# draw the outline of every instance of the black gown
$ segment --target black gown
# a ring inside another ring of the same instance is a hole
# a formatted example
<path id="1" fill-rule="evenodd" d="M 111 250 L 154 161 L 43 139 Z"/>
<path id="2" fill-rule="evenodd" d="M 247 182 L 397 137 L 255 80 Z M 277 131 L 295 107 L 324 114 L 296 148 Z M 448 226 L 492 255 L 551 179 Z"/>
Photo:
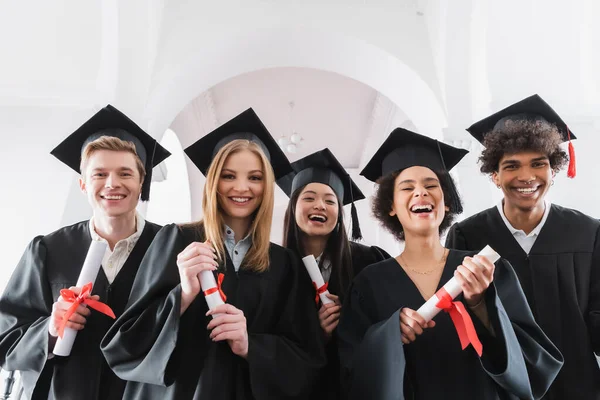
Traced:
<path id="1" fill-rule="evenodd" d="M 71 400 L 120 399 L 125 385 L 108 367 L 99 348 L 100 341 L 115 320 L 93 309 L 84 329 L 78 332 L 70 356 L 48 358 L 50 344 L 48 326 L 53 304 L 59 296 L 61 289 L 75 286 L 91 241 L 88 220 L 58 230 L 48 235 L 35 237 L 25 251 L 0 299 L 0 363 L 5 370 L 19 370 L 26 396 L 31 399 L 46 399 Z M 161 227 L 146 220 L 144 229 L 128 259 L 111 285 L 101 268 L 91 292 L 100 296 L 100 300 L 110 306 L 117 316 L 123 312 L 139 265 L 148 247 Z"/>
<path id="2" fill-rule="evenodd" d="M 446 243 L 448 247 L 469 250 L 478 250 L 489 244 L 504 258 L 509 260 L 518 276 L 536 321 L 565 357 L 565 364 L 545 398 L 553 400 L 572 399 L 600 400 L 600 370 L 593 352 L 600 353 L 600 222 L 574 210 L 552 204 L 548 217 L 528 256 L 507 228 L 496 206 L 484 211 L 454 225 L 449 232 Z"/>
<path id="3" fill-rule="evenodd" d="M 120 377 L 134 382 L 128 382 L 125 394 L 127 400 L 175 399 L 179 400 L 299 399 L 306 398 L 325 362 L 318 317 L 314 310 L 314 293 L 308 274 L 291 251 L 274 244 L 269 247 L 270 265 L 266 272 L 256 273 L 242 268 L 236 273 L 228 255 L 222 287 L 228 303 L 242 310 L 246 318 L 249 344 L 247 360 L 233 354 L 227 342 L 213 342 L 206 327 L 212 318 L 204 315 L 208 310 L 204 297 L 201 293 L 192 303 L 184 314 L 180 316 L 181 285 L 176 261 L 177 255 L 192 241 L 204 241 L 197 228 L 168 225 L 161 230 L 144 258 L 133 288 L 127 310 L 115 323 L 104 338 L 101 346 L 108 363 Z"/>
<path id="4" fill-rule="evenodd" d="M 400 310 L 405 306 L 417 310 L 425 301 L 415 285 L 396 260 L 392 258 L 370 266 L 355 278 L 341 316 L 338 333 L 343 378 L 349 391 L 349 399 L 362 399 L 369 398 L 381 400 L 396 399 L 475 399 L 479 400 L 498 399 L 538 398 L 546 391 L 562 364 L 562 356 L 535 322 L 510 264 L 504 260 L 497 262 L 493 282 L 485 293 L 485 300 L 490 321 L 496 336 L 492 336 L 475 315 L 470 313 L 478 335 L 483 345 L 483 353 L 480 359 L 471 345 L 462 351 L 457 333 L 448 314 L 442 311 L 434 319 L 436 326 L 427 330 L 409 345 L 402 345 L 399 317 Z M 438 289 L 451 279 L 456 268 L 469 253 L 450 250 Z"/>
<path id="5" fill-rule="evenodd" d="M 342 398 L 340 382 L 340 366 L 337 339 L 337 328 L 333 334 L 331 339 L 325 346 L 327 360 L 327 364 L 324 370 L 319 374 L 319 381 L 315 389 L 312 399 L 334 400 Z M 354 242 L 350 242 L 353 274 L 355 276 L 367 266 L 389 258 L 391 256 L 381 248 L 374 246 L 367 246 Z M 348 289 L 349 285 L 344 285 L 339 282 L 338 274 L 333 271 L 328 284 L 328 288 L 329 292 L 339 296 L 342 304 Z"/>

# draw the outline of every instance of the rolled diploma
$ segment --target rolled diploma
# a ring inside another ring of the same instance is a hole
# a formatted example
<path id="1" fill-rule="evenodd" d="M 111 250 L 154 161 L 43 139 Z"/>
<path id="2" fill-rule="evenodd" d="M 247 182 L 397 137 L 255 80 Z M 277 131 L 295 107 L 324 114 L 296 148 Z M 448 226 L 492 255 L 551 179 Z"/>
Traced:
<path id="1" fill-rule="evenodd" d="M 302 260 L 309 274 L 311 279 L 315 284 L 317 288 L 321 288 L 325 284 L 317 263 L 315 258 L 312 254 L 302 258 Z M 330 292 L 327 290 L 319 295 L 321 300 L 323 304 L 328 304 L 335 302 L 326 296 Z"/>
<path id="2" fill-rule="evenodd" d="M 438 298 L 436 293 L 424 304 L 416 312 L 423 317 L 427 322 L 433 319 L 441 310 L 441 309 L 436 306 L 440 299 Z M 443 287 L 446 291 L 453 299 L 461 293 L 462 291 L 460 284 L 457 279 L 452 277 Z M 481 256 L 484 256 L 490 260 L 490 262 L 495 263 L 500 257 L 498 253 L 497 253 L 488 245 L 477 254 Z"/>
<path id="3" fill-rule="evenodd" d="M 201 286 L 203 293 L 213 288 L 218 288 L 218 286 L 212 271 L 205 270 L 200 273 L 200 280 Z M 224 303 L 224 302 L 218 289 L 212 293 L 204 296 L 207 303 L 209 309 L 211 310 Z M 211 316 L 214 318 L 221 314 L 215 314 Z"/>
<path id="4" fill-rule="evenodd" d="M 75 287 L 81 287 L 88 283 L 94 284 L 100 268 L 107 246 L 106 242 L 92 240 Z M 52 353 L 59 356 L 69 356 L 78 331 L 65 327 L 63 336 L 62 338 L 58 337 Z"/>

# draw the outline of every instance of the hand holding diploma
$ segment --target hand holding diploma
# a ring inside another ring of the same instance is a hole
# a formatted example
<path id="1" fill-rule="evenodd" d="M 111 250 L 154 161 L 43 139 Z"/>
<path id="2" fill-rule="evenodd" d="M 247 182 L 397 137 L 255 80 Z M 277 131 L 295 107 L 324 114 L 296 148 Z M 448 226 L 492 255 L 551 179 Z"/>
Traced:
<path id="1" fill-rule="evenodd" d="M 449 313 L 457 330 L 463 350 L 471 343 L 481 357 L 482 351 L 482 346 L 477 336 L 471 319 L 463 304 L 452 300 L 464 291 L 465 301 L 472 306 L 476 306 L 482 300 L 483 296 L 493 279 L 494 264 L 500 257 L 491 247 L 487 246 L 474 258 L 466 257 L 462 265 L 457 268 L 453 277 L 433 296 L 422 306 L 416 311 L 427 323 L 442 310 Z"/>
<path id="2" fill-rule="evenodd" d="M 181 283 L 181 304 L 180 313 L 183 314 L 201 291 L 205 292 L 205 296 L 210 309 L 222 304 L 224 300 L 221 296 L 220 285 L 217 285 L 213 273 L 218 267 L 216 252 L 207 240 L 205 243 L 195 242 L 190 243 L 177 257 L 177 262 Z M 212 290 L 213 288 L 217 288 L 216 292 L 206 293 Z M 220 278 L 221 283 L 223 278 Z"/>
<path id="3" fill-rule="evenodd" d="M 341 310 L 341 306 L 340 302 L 339 297 L 329 293 L 325 295 L 334 302 L 327 304 L 322 304 L 320 309 L 318 313 L 320 324 L 323 331 L 327 340 L 331 339 L 333 332 L 339 323 L 339 319 Z"/>
<path id="4" fill-rule="evenodd" d="M 78 321 L 77 323 L 83 328 L 82 320 L 78 316 L 84 317 L 89 316 L 89 309 L 87 314 L 80 308 L 86 308 L 81 304 L 80 303 L 66 321 L 60 323 L 64 324 L 64 332 L 60 335 L 61 331 L 60 324 L 57 328 L 53 318 L 49 328 L 50 334 L 55 334 L 60 336 L 57 341 L 52 352 L 56 355 L 63 356 L 69 356 L 76 337 L 77 331 L 76 326 L 68 323 L 72 322 L 71 317 Z M 83 288 L 83 286 L 89 284 L 91 288 L 95 281 L 101 265 L 107 246 L 107 242 L 96 241 L 92 241 L 89 248 L 76 284 L 76 288 Z M 52 315 L 55 316 L 59 312 L 63 318 L 69 309 L 61 311 L 55 309 L 54 305 Z M 61 290 L 61 295 L 57 303 L 65 300 Z M 79 290 L 76 296 L 82 294 Z M 72 302 L 69 306 L 71 308 Z"/>
<path id="5" fill-rule="evenodd" d="M 248 353 L 248 335 L 246 321 L 243 311 L 230 304 L 222 304 L 209 310 L 206 315 L 212 315 L 213 319 L 208 324 L 207 329 L 211 330 L 210 339 L 216 342 L 226 340 L 233 353 L 245 359 Z"/>
<path id="6" fill-rule="evenodd" d="M 61 295 L 59 297 L 52 307 L 49 330 L 50 335 L 54 337 L 58 337 L 60 328 L 63 323 L 64 316 L 67 311 L 72 305 L 72 303 L 64 300 Z M 71 329 L 78 331 L 83 329 L 87 321 L 87 317 L 91 314 L 91 310 L 85 306 L 80 304 L 66 322 L 65 327 Z M 82 288 L 78 287 L 70 287 L 69 290 L 78 295 L 81 293 Z M 99 295 L 94 295 L 89 297 L 94 300 L 99 300 Z"/>
<path id="7" fill-rule="evenodd" d="M 449 295 L 451 300 L 460 294 L 463 290 L 461 283 L 456 277 L 456 272 L 455 277 L 449 280 L 443 287 L 422 306 L 416 312 L 423 317 L 425 321 L 429 321 L 443 309 L 436 306 L 446 292 Z M 491 247 L 487 246 L 477 255 L 486 257 L 493 265 L 500 257 Z M 470 292 L 469 295 L 473 296 L 474 292 Z M 461 272 L 466 272 L 462 267 Z M 471 284 L 467 289 L 471 290 Z M 477 284 L 474 280 L 472 284 Z M 489 286 L 490 280 L 486 287 Z M 466 281 L 466 282 L 470 283 L 472 282 Z"/>
<path id="8" fill-rule="evenodd" d="M 203 288 L 200 280 L 201 272 L 205 271 L 212 275 L 212 271 L 216 270 L 219 264 L 217 262 L 217 256 L 215 251 L 208 241 L 203 243 L 197 242 L 190 243 L 182 252 L 177 255 L 177 267 L 179 270 L 179 278 L 181 281 L 181 307 L 180 311 L 182 315 Z"/>
<path id="9" fill-rule="evenodd" d="M 315 287 L 316 291 L 316 296 L 315 300 L 318 305 L 319 297 L 323 304 L 330 304 L 335 302 L 326 295 L 329 294 L 327 289 L 327 285 L 324 281 L 321 273 L 317 263 L 313 255 L 309 255 L 301 259 L 303 262 Z"/>

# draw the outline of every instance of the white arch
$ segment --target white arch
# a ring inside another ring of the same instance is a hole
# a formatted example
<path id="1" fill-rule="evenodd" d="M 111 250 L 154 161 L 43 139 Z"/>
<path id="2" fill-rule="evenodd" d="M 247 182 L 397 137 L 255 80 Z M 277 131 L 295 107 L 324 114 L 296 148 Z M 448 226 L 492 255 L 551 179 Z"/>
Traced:
<path id="1" fill-rule="evenodd" d="M 165 60 L 157 63 L 145 111 L 145 117 L 151 134 L 156 135 L 164 132 L 182 109 L 201 93 L 218 83 L 238 75 L 265 68 L 286 67 L 301 67 L 318 69 L 337 73 L 359 81 L 382 93 L 398 106 L 411 120 L 419 131 L 433 137 L 442 137 L 442 129 L 446 127 L 445 111 L 432 90 L 417 73 L 396 57 L 366 42 L 331 32 L 322 31 L 307 27 L 278 27 L 261 28 L 249 25 L 232 32 L 215 32 L 214 36 L 196 41 L 186 41 L 184 54 L 190 55 L 185 59 Z"/>

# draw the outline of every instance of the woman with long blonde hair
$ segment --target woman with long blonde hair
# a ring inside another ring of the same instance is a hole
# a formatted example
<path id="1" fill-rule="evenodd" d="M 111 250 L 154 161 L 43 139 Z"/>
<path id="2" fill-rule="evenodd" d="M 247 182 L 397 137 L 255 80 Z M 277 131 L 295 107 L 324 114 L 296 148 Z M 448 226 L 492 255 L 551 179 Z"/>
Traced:
<path id="1" fill-rule="evenodd" d="M 109 364 L 120 377 L 129 381 L 125 395 L 126 399 L 306 399 L 317 374 L 325 362 L 319 324 L 311 297 L 310 279 L 292 252 L 269 242 L 273 210 L 275 178 L 290 172 L 289 162 L 254 112 L 249 109 L 186 149 L 188 155 L 206 177 L 203 199 L 204 220 L 191 224 L 166 226 L 159 234 L 147 253 L 132 291 L 128 309 L 104 338 L 102 348 Z M 200 281 L 200 273 L 214 272 L 224 304 L 209 310 Z"/>

